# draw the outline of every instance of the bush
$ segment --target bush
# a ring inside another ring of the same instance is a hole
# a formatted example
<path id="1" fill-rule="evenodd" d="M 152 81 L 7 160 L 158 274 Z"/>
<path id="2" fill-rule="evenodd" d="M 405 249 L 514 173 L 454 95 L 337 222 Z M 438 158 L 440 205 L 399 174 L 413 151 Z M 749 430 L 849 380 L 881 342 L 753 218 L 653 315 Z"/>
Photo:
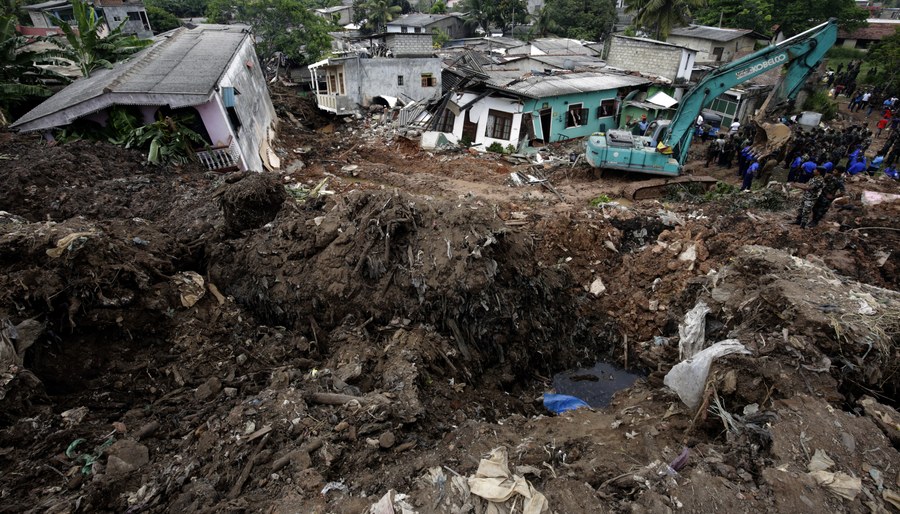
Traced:
<path id="1" fill-rule="evenodd" d="M 504 152 L 504 148 L 501 143 L 495 142 L 493 143 L 486 148 L 490 152 L 503 154 Z"/>
<path id="2" fill-rule="evenodd" d="M 862 59 L 867 55 L 864 51 L 857 49 L 834 46 L 827 51 L 826 56 L 827 58 L 838 59 L 847 59 L 851 60 L 858 59 Z"/>
<path id="3" fill-rule="evenodd" d="M 817 112 L 822 114 L 822 121 L 828 121 L 834 118 L 838 111 L 838 104 L 829 97 L 827 92 L 823 90 L 818 90 L 809 95 L 803 104 L 802 109 L 806 111 L 810 111 Z"/>
<path id="4" fill-rule="evenodd" d="M 602 194 L 594 198 L 590 201 L 590 205 L 594 207 L 609 203 L 612 201 L 610 197 L 604 194 Z"/>

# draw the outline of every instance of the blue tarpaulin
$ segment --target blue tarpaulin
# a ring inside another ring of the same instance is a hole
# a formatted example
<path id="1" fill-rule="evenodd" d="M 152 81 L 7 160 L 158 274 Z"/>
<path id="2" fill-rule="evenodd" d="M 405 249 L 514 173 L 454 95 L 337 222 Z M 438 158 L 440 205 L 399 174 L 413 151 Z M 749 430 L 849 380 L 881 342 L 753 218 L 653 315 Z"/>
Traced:
<path id="1" fill-rule="evenodd" d="M 549 393 L 544 393 L 543 398 L 543 403 L 546 408 L 553 413 L 558 414 L 571 410 L 573 410 L 584 407 L 591 408 L 588 404 L 582 400 L 576 397 L 566 395 Z"/>

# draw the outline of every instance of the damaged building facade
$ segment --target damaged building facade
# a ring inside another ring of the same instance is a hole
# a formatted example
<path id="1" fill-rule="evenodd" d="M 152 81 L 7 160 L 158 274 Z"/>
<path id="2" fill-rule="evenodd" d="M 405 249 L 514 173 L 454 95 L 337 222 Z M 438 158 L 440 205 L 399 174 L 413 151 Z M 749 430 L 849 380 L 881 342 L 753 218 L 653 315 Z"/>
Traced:
<path id="1" fill-rule="evenodd" d="M 594 132 L 615 127 L 618 106 L 622 96 L 633 89 L 645 87 L 652 82 L 643 77 L 614 73 L 582 72 L 564 73 L 547 76 L 533 76 L 523 79 L 514 78 L 508 73 L 488 73 L 479 80 L 470 82 L 471 78 L 456 76 L 456 80 L 465 85 L 458 90 L 450 92 L 434 126 L 436 130 L 450 134 L 453 140 L 475 145 L 483 149 L 495 144 L 519 148 L 522 143 L 548 143 L 587 136 Z"/>
<path id="2" fill-rule="evenodd" d="M 144 123 L 151 123 L 166 116 L 189 116 L 197 122 L 190 127 L 204 138 L 206 147 L 196 149 L 196 157 L 209 169 L 233 169 L 259 171 L 277 166 L 277 158 L 270 146 L 277 120 L 248 27 L 236 25 L 200 25 L 193 28 L 182 27 L 157 37 L 152 45 L 111 69 L 96 70 L 89 78 L 77 80 L 16 121 L 11 128 L 24 132 L 45 131 L 78 123 L 106 125 L 111 107 L 125 107 L 138 111 Z"/>
<path id="3" fill-rule="evenodd" d="M 439 97 L 441 92 L 441 61 L 433 56 L 432 39 L 430 34 L 391 33 L 382 35 L 369 41 L 369 46 L 343 52 L 344 56 L 332 57 L 309 65 L 317 104 L 320 109 L 337 114 L 352 114 L 375 103 L 394 107 L 397 103 L 406 104 Z M 371 53 L 381 53 L 386 56 L 371 57 Z"/>

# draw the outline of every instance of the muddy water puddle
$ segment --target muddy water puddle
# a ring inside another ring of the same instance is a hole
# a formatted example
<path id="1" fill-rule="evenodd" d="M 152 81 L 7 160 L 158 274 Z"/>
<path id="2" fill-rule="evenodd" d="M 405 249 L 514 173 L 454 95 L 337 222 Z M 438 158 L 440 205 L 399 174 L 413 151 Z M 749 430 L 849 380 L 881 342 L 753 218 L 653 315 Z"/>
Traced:
<path id="1" fill-rule="evenodd" d="M 557 393 L 573 396 L 581 399 L 594 408 L 607 407 L 616 392 L 629 387 L 643 375 L 624 370 L 612 364 L 604 362 L 599 362 L 592 367 L 564 371 L 553 376 L 552 386 Z"/>

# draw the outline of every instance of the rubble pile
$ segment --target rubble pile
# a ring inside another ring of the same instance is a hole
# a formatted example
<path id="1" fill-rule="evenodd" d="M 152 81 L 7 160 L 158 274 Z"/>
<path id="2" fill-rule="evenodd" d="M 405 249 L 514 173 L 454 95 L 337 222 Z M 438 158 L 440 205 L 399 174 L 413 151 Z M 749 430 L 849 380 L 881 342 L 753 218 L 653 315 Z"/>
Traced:
<path id="1" fill-rule="evenodd" d="M 239 511 L 296 512 L 579 512 L 770 511 L 887 512 L 898 508 L 900 456 L 897 450 L 898 244 L 893 203 L 864 204 L 831 214 L 819 229 L 803 231 L 789 223 L 798 195 L 786 191 L 777 209 L 725 197 L 700 201 L 621 200 L 622 178 L 596 179 L 576 163 L 543 170 L 553 189 L 537 183 L 511 187 L 509 174 L 527 175 L 534 163 L 446 150 L 426 151 L 398 135 L 390 145 L 347 132 L 362 119 L 316 133 L 334 119 L 288 121 L 282 136 L 284 173 L 216 175 L 188 167 L 167 171 L 140 165 L 140 157 L 105 145 L 83 142 L 47 148 L 34 139 L 2 134 L 0 155 L 10 156 L 0 174 L 13 187 L 0 192 L 0 486 L 1 510 L 162 512 Z M 558 372 L 609 361 L 645 377 L 615 395 L 609 407 L 552 414 L 540 404 Z M 893 192 L 887 184 L 861 181 L 847 186 L 857 199 L 865 191 Z M 693 398 L 677 384 L 691 382 Z"/>

